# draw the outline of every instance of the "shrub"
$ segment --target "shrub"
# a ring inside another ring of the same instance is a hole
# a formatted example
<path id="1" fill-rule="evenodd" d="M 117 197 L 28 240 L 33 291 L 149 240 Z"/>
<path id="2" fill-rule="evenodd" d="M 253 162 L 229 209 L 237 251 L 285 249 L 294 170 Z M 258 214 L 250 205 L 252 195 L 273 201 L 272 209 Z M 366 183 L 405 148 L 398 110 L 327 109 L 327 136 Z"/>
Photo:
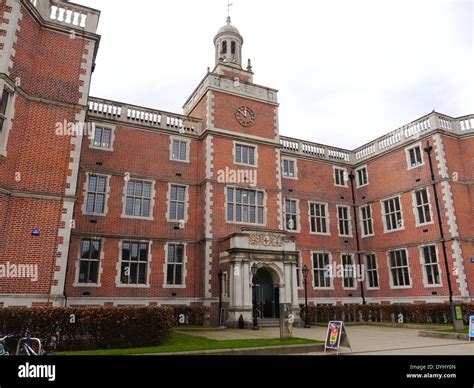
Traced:
<path id="1" fill-rule="evenodd" d="M 172 306 L 174 310 L 175 322 L 177 326 L 189 325 L 196 326 L 209 326 L 210 322 L 210 308 L 205 306 L 184 306 L 181 305 L 177 306 Z M 180 318 L 183 318 L 184 315 L 184 324 Z"/>
<path id="2" fill-rule="evenodd" d="M 351 322 L 375 322 L 398 323 L 398 314 L 403 314 L 403 323 L 452 323 L 452 318 L 449 304 L 437 303 L 439 304 L 403 304 L 381 305 L 358 305 L 328 306 L 308 306 L 308 313 L 309 321 L 315 323 L 327 322 L 333 320 L 339 320 Z M 465 324 L 468 324 L 469 316 L 474 314 L 474 304 L 470 303 L 460 303 L 462 306 Z"/>
<path id="3" fill-rule="evenodd" d="M 4 335 L 9 333 L 22 334 L 28 329 L 33 337 L 41 338 L 47 350 L 86 350 L 120 348 L 143 347 L 161 345 L 168 337 L 174 324 L 173 309 L 165 307 L 95 307 L 93 308 L 10 308 L 0 309 L 0 333 Z"/>

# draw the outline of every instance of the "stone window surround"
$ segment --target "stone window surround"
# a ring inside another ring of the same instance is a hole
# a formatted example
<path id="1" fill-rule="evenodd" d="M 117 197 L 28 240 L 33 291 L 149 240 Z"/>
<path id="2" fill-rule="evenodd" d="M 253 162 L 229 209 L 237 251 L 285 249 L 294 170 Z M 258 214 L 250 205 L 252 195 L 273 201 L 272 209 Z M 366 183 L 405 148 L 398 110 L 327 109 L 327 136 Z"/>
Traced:
<path id="1" fill-rule="evenodd" d="M 108 205 L 110 196 L 111 186 L 111 182 L 112 176 L 110 175 L 98 173 L 86 172 L 85 175 L 86 179 L 85 180 L 83 192 L 83 203 L 81 207 L 81 211 L 83 215 L 89 216 L 100 217 L 106 217 L 108 212 Z M 104 208 L 104 213 L 91 213 L 86 211 L 87 207 L 88 188 L 89 182 L 89 178 L 91 175 L 103 177 L 107 178 L 105 197 Z"/>
<path id="2" fill-rule="evenodd" d="M 358 285 L 356 265 L 355 259 L 355 255 L 352 253 L 341 253 L 340 256 L 341 260 L 341 264 L 344 270 L 343 256 L 348 256 L 351 258 L 351 262 L 353 267 L 353 278 L 354 286 L 352 287 L 345 287 L 344 284 L 345 276 L 341 279 L 342 289 L 345 290 L 357 290 L 357 285 Z M 345 270 L 344 273 L 345 275 Z"/>
<path id="3" fill-rule="evenodd" d="M 102 286 L 101 281 L 101 276 L 103 272 L 103 264 L 105 257 L 105 248 L 104 250 L 106 240 L 105 238 L 97 237 L 90 237 L 86 238 L 80 238 L 79 243 L 78 253 L 75 265 L 75 279 L 72 287 L 79 288 L 99 288 Z M 100 241 L 100 252 L 98 274 L 98 283 L 79 283 L 80 268 L 80 264 L 82 255 L 82 244 L 84 240 Z"/>
<path id="4" fill-rule="evenodd" d="M 350 186 L 348 185 L 349 179 L 345 180 L 344 178 L 349 176 L 348 170 L 346 167 L 342 167 L 334 165 L 333 166 L 333 175 L 334 185 L 337 187 L 343 187 L 347 188 Z M 344 183 L 345 184 L 337 184 L 336 179 L 336 172 L 337 170 L 341 170 L 344 171 L 343 177 Z"/>
<path id="5" fill-rule="evenodd" d="M 374 217 L 373 211 L 372 204 L 368 203 L 368 204 L 360 206 L 359 209 L 359 213 L 361 232 L 361 238 L 366 238 L 375 236 L 375 232 Z M 371 216 L 370 218 L 372 226 L 372 233 L 370 234 L 364 234 L 364 221 L 362 211 L 362 209 L 368 207 L 369 207 Z"/>
<path id="6" fill-rule="evenodd" d="M 378 257 L 376 253 L 374 252 L 367 252 L 365 253 L 364 254 L 364 264 L 365 262 L 367 276 L 366 283 L 367 290 L 380 290 L 380 277 L 378 261 Z M 368 260 L 367 256 L 368 256 L 372 254 L 375 258 L 375 271 L 377 275 L 378 283 L 378 287 L 371 287 L 369 282 L 368 269 L 369 269 L 368 264 Z"/>
<path id="7" fill-rule="evenodd" d="M 420 188 L 413 191 L 412 192 L 412 205 L 415 218 L 416 226 L 417 227 L 422 227 L 435 224 L 434 223 L 433 208 L 431 202 L 431 197 L 429 187 L 423 187 L 425 188 Z M 431 222 L 420 223 L 418 212 L 418 208 L 416 200 L 416 192 L 421 191 L 426 190 L 429 209 L 429 213 L 431 218 Z"/>
<path id="8" fill-rule="evenodd" d="M 256 188 L 243 187 L 239 186 L 231 185 L 225 185 L 224 188 L 224 195 L 225 199 L 224 208 L 226 224 L 243 225 L 253 226 L 266 227 L 267 225 L 267 196 L 268 198 L 267 191 Z M 259 191 L 263 193 L 263 199 L 264 219 L 264 224 L 257 223 L 253 223 L 234 221 L 229 221 L 227 216 L 228 198 L 228 188 L 247 190 L 252 191 Z"/>
<path id="9" fill-rule="evenodd" d="M 124 185 L 122 199 L 122 211 L 121 218 L 126 219 L 146 220 L 150 221 L 154 221 L 154 210 L 156 193 L 155 186 L 157 181 L 138 178 L 131 176 L 129 180 L 124 180 Z M 150 209 L 150 213 L 149 217 L 138 216 L 134 216 L 126 215 L 126 203 L 128 183 L 133 180 L 134 181 L 139 181 L 149 183 L 151 183 Z"/>
<path id="10" fill-rule="evenodd" d="M 389 251 L 387 251 L 387 266 L 389 273 L 389 283 L 390 289 L 412 289 L 413 287 L 413 280 L 411 275 L 409 252 L 407 248 L 399 248 L 401 249 L 396 249 Z M 395 286 L 393 281 L 392 272 L 392 268 L 390 262 L 390 253 L 392 252 L 399 251 L 403 251 L 401 250 L 405 251 L 406 255 L 407 264 L 408 272 L 408 276 L 410 283 L 410 285 L 399 286 Z"/>
<path id="11" fill-rule="evenodd" d="M 442 269 L 440 263 L 440 257 L 439 253 L 438 244 L 432 243 L 434 244 L 426 244 L 419 246 L 419 253 L 420 263 L 422 266 L 423 280 L 423 284 L 425 288 L 442 288 L 443 286 L 443 276 Z M 428 284 L 428 281 L 426 271 L 426 267 L 423 252 L 423 248 L 430 247 L 434 245 L 436 254 L 440 283 L 438 284 Z"/>
<path id="12" fill-rule="evenodd" d="M 116 133 L 116 125 L 108 124 L 104 124 L 100 123 L 100 124 L 95 123 L 94 128 L 94 132 L 90 140 L 89 144 L 89 148 L 91 149 L 103 151 L 108 152 L 113 152 L 114 150 L 115 136 L 116 136 L 115 131 Z M 111 131 L 110 146 L 109 148 L 105 148 L 96 146 L 94 144 L 95 134 L 95 130 L 98 128 L 96 127 L 108 129 Z"/>
<path id="13" fill-rule="evenodd" d="M 187 267 L 188 258 L 187 253 L 188 244 L 178 241 L 168 241 L 164 246 L 165 258 L 163 268 L 163 272 L 164 276 L 163 281 L 163 289 L 186 289 Z M 168 247 L 171 245 L 183 245 L 183 259 L 182 284 L 178 285 L 167 285 L 168 263 Z"/>
<path id="14" fill-rule="evenodd" d="M 401 231 L 405 230 L 405 225 L 403 209 L 403 205 L 401 199 L 401 194 L 399 194 L 380 200 L 381 212 L 382 219 L 384 231 L 384 234 L 387 234 Z M 391 200 L 397 198 L 399 198 L 398 199 L 400 206 L 401 219 L 402 223 L 402 227 L 398 227 L 394 229 L 388 230 L 388 226 L 386 220 L 385 210 L 384 206 L 384 202 Z"/>
<path id="15" fill-rule="evenodd" d="M 259 158 L 258 145 L 252 144 L 237 140 L 234 140 L 233 143 L 232 156 L 233 154 L 233 163 L 236 165 L 249 167 L 254 168 L 258 168 L 259 166 Z M 254 148 L 254 152 L 255 164 L 247 164 L 240 162 L 240 163 L 236 161 L 236 147 L 237 145 Z"/>
<path id="16" fill-rule="evenodd" d="M 167 198 L 166 217 L 166 221 L 169 223 L 173 223 L 175 224 L 180 222 L 180 220 L 170 219 L 170 214 L 171 194 L 171 190 L 172 186 L 178 186 L 185 187 L 185 200 L 184 219 L 184 223 L 187 224 L 189 217 L 190 195 L 189 190 L 190 186 L 185 184 L 169 182 L 168 185 Z"/>
<path id="17" fill-rule="evenodd" d="M 352 238 L 353 236 L 352 219 L 351 210 L 351 206 L 345 205 L 336 205 L 337 212 L 337 216 L 338 226 L 337 224 L 338 230 L 338 236 L 341 237 L 345 237 Z M 340 226 L 339 224 L 341 220 L 339 217 L 339 208 L 346 208 L 348 209 L 347 213 L 348 217 L 347 221 L 348 221 L 349 230 L 349 234 L 345 235 L 341 234 Z"/>
<path id="18" fill-rule="evenodd" d="M 368 186 L 370 182 L 369 180 L 368 165 L 363 165 L 365 166 L 358 167 L 354 172 L 356 184 L 356 188 L 360 188 Z M 359 171 L 363 170 L 365 169 L 366 171 L 367 183 L 361 185 L 359 181 L 359 174 L 358 176 Z"/>
<path id="19" fill-rule="evenodd" d="M 331 235 L 330 228 L 330 222 L 329 205 L 328 203 L 311 201 L 308 201 L 308 207 L 309 227 L 309 233 L 312 235 L 316 235 L 329 236 Z M 313 232 L 311 229 L 311 217 L 312 219 L 311 212 L 311 205 L 322 205 L 325 207 L 326 215 L 325 220 L 326 218 L 326 226 L 327 232 L 325 233 Z"/>
<path id="20" fill-rule="evenodd" d="M 328 264 L 332 266 L 333 262 L 332 254 L 330 252 L 318 251 L 310 251 L 311 258 L 312 276 L 313 277 L 312 286 L 313 290 L 335 290 L 333 277 L 329 277 L 330 282 L 330 286 L 328 287 L 315 287 L 314 270 L 315 270 L 314 263 L 314 255 L 317 254 L 327 254 L 328 256 L 329 263 Z"/>
<path id="21" fill-rule="evenodd" d="M 424 166 L 425 164 L 424 152 L 422 142 L 417 142 L 419 143 L 412 144 L 409 146 L 405 148 L 405 153 L 407 164 L 407 170 L 409 171 Z M 409 151 L 418 147 L 420 148 L 421 160 L 422 160 L 421 164 L 418 164 L 414 166 L 411 165 L 410 155 Z"/>
<path id="22" fill-rule="evenodd" d="M 170 155 L 169 160 L 174 162 L 183 163 L 190 163 L 190 159 L 191 143 L 192 140 L 188 138 L 173 135 L 171 136 L 170 137 Z M 174 141 L 186 142 L 186 160 L 174 159 L 173 156 L 173 145 Z"/>
<path id="23" fill-rule="evenodd" d="M 16 94 L 14 90 L 10 87 L 7 84 L 4 80 L 0 79 L 0 95 L 4 93 L 2 92 L 6 89 L 9 94 L 9 97 L 6 109 L 5 115 L 4 128 L 0 132 L 0 156 L 7 156 L 7 147 L 9 135 L 12 125 L 13 121 L 13 117 L 15 112 Z"/>
<path id="24" fill-rule="evenodd" d="M 118 243 L 119 253 L 119 257 L 117 261 L 116 268 L 116 275 L 115 284 L 116 288 L 123 288 L 150 289 L 150 279 L 152 259 L 152 255 L 153 241 L 147 240 L 136 239 L 130 238 L 132 239 L 121 239 Z M 124 242 L 140 243 L 144 243 L 148 244 L 147 280 L 146 284 L 121 284 L 121 274 L 122 254 L 123 254 L 122 250 L 122 246 Z"/>
<path id="25" fill-rule="evenodd" d="M 284 215 L 283 219 L 285 224 L 285 231 L 292 233 L 302 233 L 301 222 L 301 221 L 300 200 L 298 199 L 288 197 L 284 197 L 283 202 L 283 211 Z M 286 219 L 286 200 L 295 201 L 296 203 L 296 229 L 292 230 L 288 229 L 288 227 Z"/>
<path id="26" fill-rule="evenodd" d="M 298 167 L 297 163 L 298 159 L 285 156 L 282 156 L 281 159 L 281 167 L 282 175 L 281 173 L 282 178 L 287 179 L 298 180 Z M 294 177 L 288 176 L 284 174 L 284 161 L 289 161 L 294 163 Z"/>

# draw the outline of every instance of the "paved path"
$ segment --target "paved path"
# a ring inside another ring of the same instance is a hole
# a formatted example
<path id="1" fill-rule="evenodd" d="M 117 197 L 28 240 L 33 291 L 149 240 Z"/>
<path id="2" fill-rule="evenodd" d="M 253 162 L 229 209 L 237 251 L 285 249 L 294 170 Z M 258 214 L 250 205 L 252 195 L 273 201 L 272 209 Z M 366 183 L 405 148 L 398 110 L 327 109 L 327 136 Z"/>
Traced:
<path id="1" fill-rule="evenodd" d="M 418 329 L 405 329 L 374 326 L 348 326 L 346 329 L 354 354 L 369 355 L 468 355 L 474 355 L 474 340 L 470 343 L 465 341 L 422 337 L 418 337 Z M 232 329 L 225 330 L 192 332 L 194 334 L 217 340 L 234 339 L 279 338 L 279 328 L 263 328 L 257 331 Z M 314 339 L 324 341 L 326 331 L 326 327 L 313 327 L 309 329 L 295 328 L 293 332 L 295 337 Z M 343 348 L 340 353 L 351 354 L 350 350 Z M 322 353 L 315 353 L 316 356 Z"/>

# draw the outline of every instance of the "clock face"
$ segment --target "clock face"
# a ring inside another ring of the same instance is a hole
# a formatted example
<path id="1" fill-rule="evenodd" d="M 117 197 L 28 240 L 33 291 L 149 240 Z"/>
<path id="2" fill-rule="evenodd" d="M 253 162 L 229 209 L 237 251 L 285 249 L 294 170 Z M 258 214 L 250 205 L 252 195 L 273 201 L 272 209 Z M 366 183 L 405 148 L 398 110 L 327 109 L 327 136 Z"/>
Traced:
<path id="1" fill-rule="evenodd" d="M 249 127 L 253 125 L 254 124 L 256 120 L 256 116 L 254 112 L 249 108 L 245 106 L 240 106 L 242 107 L 237 108 L 235 112 L 235 116 L 237 120 L 241 125 L 245 127 Z"/>

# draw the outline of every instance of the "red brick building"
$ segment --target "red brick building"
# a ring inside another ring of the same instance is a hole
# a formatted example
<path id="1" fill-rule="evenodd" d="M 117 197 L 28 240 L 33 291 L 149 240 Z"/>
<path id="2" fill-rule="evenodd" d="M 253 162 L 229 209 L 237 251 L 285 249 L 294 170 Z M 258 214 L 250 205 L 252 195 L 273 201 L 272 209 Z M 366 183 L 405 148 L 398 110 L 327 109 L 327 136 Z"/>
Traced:
<path id="1" fill-rule="evenodd" d="M 89 97 L 89 86 L 100 39 L 96 32 L 100 11 L 63 1 L 0 0 L 0 8 L 0 248 L 0 306 L 168 305 L 197 304 L 210 305 L 216 318 L 221 294 L 228 324 L 234 326 L 241 316 L 250 323 L 254 301 L 263 318 L 276 318 L 281 303 L 291 304 L 295 312 L 304 301 L 302 268 L 308 268 L 308 298 L 310 304 L 449 302 L 451 292 L 453 300 L 472 300 L 474 293 L 474 233 L 471 222 L 474 203 L 474 115 L 456 118 L 433 112 L 354 151 L 279 136 L 277 90 L 254 83 L 251 65 L 242 68 L 242 35 L 229 21 L 215 35 L 215 68 L 208 72 L 185 103 L 183 115 Z M 257 272 L 255 292 L 252 288 L 252 266 Z"/>

